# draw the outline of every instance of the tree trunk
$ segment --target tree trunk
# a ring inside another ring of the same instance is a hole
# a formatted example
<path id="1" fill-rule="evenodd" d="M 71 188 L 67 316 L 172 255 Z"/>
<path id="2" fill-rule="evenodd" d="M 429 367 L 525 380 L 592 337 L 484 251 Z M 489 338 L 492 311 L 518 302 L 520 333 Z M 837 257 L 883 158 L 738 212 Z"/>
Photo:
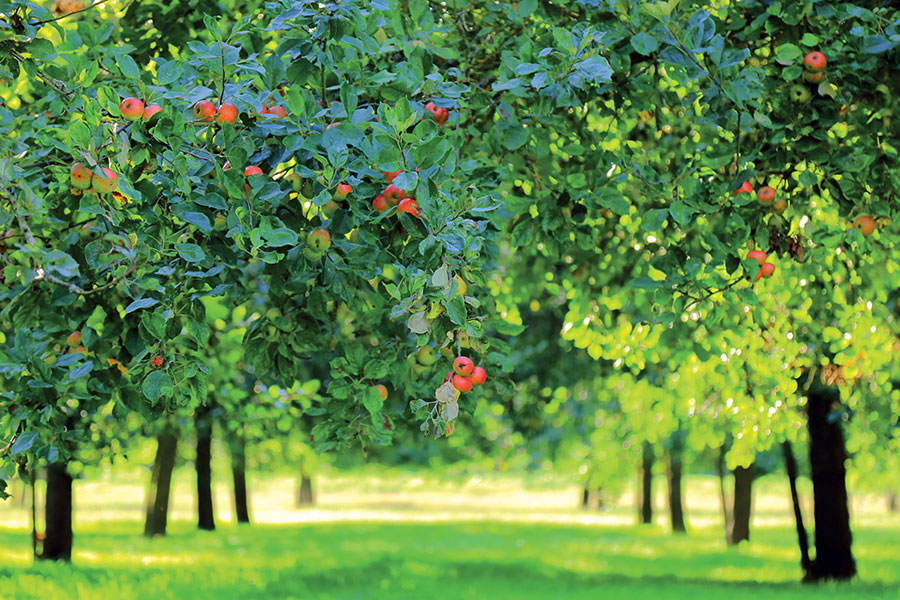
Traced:
<path id="1" fill-rule="evenodd" d="M 639 506 L 641 524 L 651 524 L 653 521 L 652 512 L 653 508 L 652 481 L 653 476 L 652 470 L 654 459 L 653 447 L 648 441 L 644 441 L 642 449 L 641 482 L 641 498 Z"/>
<path id="2" fill-rule="evenodd" d="M 581 507 L 585 509 L 589 507 L 591 493 L 589 487 L 584 487 L 582 491 L 581 503 Z"/>
<path id="3" fill-rule="evenodd" d="M 686 530 L 684 518 L 682 495 L 682 476 L 683 472 L 682 451 L 681 447 L 675 447 L 668 452 L 667 474 L 669 509 L 670 507 L 671 522 L 673 533 L 684 533 Z"/>
<path id="4" fill-rule="evenodd" d="M 245 441 L 241 438 L 237 438 L 230 443 L 231 457 L 231 462 L 233 478 L 236 519 L 238 523 L 250 523 L 246 481 L 246 466 Z"/>
<path id="5" fill-rule="evenodd" d="M 724 526 L 726 534 L 726 543 L 730 543 L 730 526 L 732 519 L 729 507 L 730 504 L 727 496 L 725 480 L 725 459 L 727 451 L 726 445 L 722 445 L 719 450 L 716 462 L 716 467 L 718 476 L 720 499 Z"/>
<path id="6" fill-rule="evenodd" d="M 301 479 L 298 496 L 298 505 L 314 505 L 315 500 L 311 478 L 304 472 L 301 472 Z"/>
<path id="7" fill-rule="evenodd" d="M 734 486 L 732 518 L 728 525 L 726 540 L 729 545 L 736 545 L 743 541 L 750 541 L 750 524 L 752 505 L 752 485 L 755 475 L 754 470 L 756 466 L 752 463 L 747 467 L 738 467 L 734 469 Z"/>
<path id="8" fill-rule="evenodd" d="M 70 562 L 73 544 L 72 515 L 72 478 L 67 472 L 65 463 L 50 463 L 47 468 L 47 483 L 45 513 L 46 529 L 42 552 L 38 558 L 45 560 L 59 560 Z"/>
<path id="9" fill-rule="evenodd" d="M 601 488 L 597 488 L 596 493 L 596 506 L 598 510 L 606 510 L 606 500 L 604 492 L 602 486 Z"/>
<path id="10" fill-rule="evenodd" d="M 857 573 L 851 549 L 852 540 L 845 478 L 846 470 L 845 466 L 846 456 L 845 445 L 839 419 L 833 413 L 840 401 L 840 393 L 836 387 L 827 387 L 814 384 L 808 393 L 807 412 L 810 443 L 810 459 L 814 496 L 815 537 L 816 555 L 814 572 L 816 579 L 849 579 Z"/>
<path id="11" fill-rule="evenodd" d="M 171 482 L 175 462 L 178 437 L 169 433 L 159 435 L 157 439 L 158 444 L 156 456 L 152 472 L 150 487 L 148 492 L 144 533 L 146 537 L 161 536 L 166 535 L 168 509 L 170 500 Z"/>
<path id="12" fill-rule="evenodd" d="M 804 572 L 804 580 L 808 581 L 814 579 L 813 566 L 809 554 L 808 535 L 803 520 L 796 483 L 798 472 L 796 460 L 792 450 L 792 444 L 788 441 L 784 441 L 782 447 L 787 475 L 788 475 L 793 509 L 795 518 L 796 529 L 801 556 L 801 566 Z"/>
<path id="13" fill-rule="evenodd" d="M 209 415 L 210 409 L 205 406 L 199 406 L 195 412 L 195 424 L 197 435 L 197 444 L 195 468 L 196 468 L 198 501 L 198 529 L 214 531 L 215 525 L 212 500 L 211 479 L 211 433 L 212 425 Z"/>
<path id="14" fill-rule="evenodd" d="M 891 492 L 888 497 L 888 511 L 892 513 L 898 512 L 898 494 L 895 492 Z"/>

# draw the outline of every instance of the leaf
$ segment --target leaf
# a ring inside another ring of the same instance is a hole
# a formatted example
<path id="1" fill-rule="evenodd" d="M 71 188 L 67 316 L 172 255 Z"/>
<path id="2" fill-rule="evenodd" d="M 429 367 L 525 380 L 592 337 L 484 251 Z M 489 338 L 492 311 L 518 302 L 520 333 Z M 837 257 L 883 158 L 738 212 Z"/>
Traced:
<path id="1" fill-rule="evenodd" d="M 606 208 L 619 215 L 627 215 L 630 211 L 630 204 L 626 198 L 616 189 L 612 188 L 602 188 L 598 191 L 596 199 L 597 203 Z"/>
<path id="2" fill-rule="evenodd" d="M 212 227 L 208 217 L 204 213 L 196 212 L 186 212 L 178 216 L 184 221 L 197 227 L 205 233 L 211 232 Z"/>
<path id="3" fill-rule="evenodd" d="M 157 400 L 171 393 L 173 388 L 172 379 L 162 371 L 157 370 L 149 373 L 142 383 L 142 391 L 145 397 L 149 400 Z"/>
<path id="4" fill-rule="evenodd" d="M 123 74 L 127 77 L 134 79 L 140 79 L 140 72 L 137 64 L 132 57 L 126 54 L 123 54 L 116 57 L 116 62 Z"/>
<path id="5" fill-rule="evenodd" d="M 879 54 L 894 48 L 895 44 L 891 42 L 882 35 L 878 34 L 875 34 L 864 37 L 862 42 L 861 51 L 870 54 Z"/>
<path id="6" fill-rule="evenodd" d="M 802 52 L 799 47 L 790 43 L 779 45 L 776 51 L 776 60 L 782 64 L 789 64 L 797 60 L 802 54 Z"/>
<path id="7" fill-rule="evenodd" d="M 24 432 L 18 435 L 15 442 L 10 449 L 10 455 L 14 455 L 28 450 L 38 438 L 38 432 L 28 431 L 30 432 Z"/>
<path id="8" fill-rule="evenodd" d="M 299 240 L 297 233 L 291 229 L 285 227 L 281 227 L 274 230 L 267 234 L 266 237 L 267 245 L 272 247 L 291 246 L 296 245 Z"/>
<path id="9" fill-rule="evenodd" d="M 364 377 L 371 379 L 380 379 L 388 375 L 390 364 L 386 361 L 379 359 L 374 359 L 367 362 L 364 368 Z"/>
<path id="10" fill-rule="evenodd" d="M 441 414 L 446 421 L 452 421 L 458 416 L 459 412 L 459 408 L 458 403 L 454 401 L 446 403 L 440 405 Z"/>
<path id="11" fill-rule="evenodd" d="M 205 253 L 199 245 L 191 243 L 178 243 L 176 246 L 176 250 L 181 258 L 188 262 L 195 263 L 200 262 L 206 258 Z"/>
<path id="12" fill-rule="evenodd" d="M 460 295 L 456 295 L 448 301 L 444 301 L 443 303 L 447 309 L 447 314 L 453 323 L 461 326 L 465 325 L 467 318 L 467 314 L 464 297 Z"/>
<path id="13" fill-rule="evenodd" d="M 430 324 L 426 317 L 426 311 L 422 311 L 413 314 L 409 318 L 407 324 L 410 331 L 417 334 L 427 334 L 430 330 Z"/>
<path id="14" fill-rule="evenodd" d="M 647 211 L 642 218 L 641 229 L 645 231 L 652 232 L 658 231 L 662 226 L 669 214 L 669 209 L 653 209 Z"/>
<path id="15" fill-rule="evenodd" d="M 202 348 L 207 346 L 209 340 L 210 332 L 209 326 L 204 323 L 194 319 L 189 318 L 186 319 L 185 328 L 187 332 L 198 344 Z"/>
<path id="16" fill-rule="evenodd" d="M 644 277 L 634 279 L 628 282 L 628 286 L 634 289 L 658 289 L 663 287 L 663 282 L 654 280 L 649 278 Z"/>
<path id="17" fill-rule="evenodd" d="M 437 388 L 435 392 L 435 397 L 438 402 L 445 403 L 455 402 L 459 396 L 460 392 L 453 385 L 451 381 L 447 381 Z"/>
<path id="18" fill-rule="evenodd" d="M 686 225 L 690 223 L 692 215 L 696 212 L 695 209 L 687 205 L 680 201 L 674 201 L 669 208 L 669 212 L 675 221 L 681 225 Z"/>
<path id="19" fill-rule="evenodd" d="M 93 368 L 93 361 L 87 361 L 79 365 L 71 370 L 68 376 L 69 381 L 73 381 L 85 376 L 91 372 Z"/>
<path id="20" fill-rule="evenodd" d="M 159 303 L 159 300 L 151 298 L 144 298 L 131 302 L 125 310 L 123 314 L 128 314 L 136 310 L 153 306 Z"/>
<path id="21" fill-rule="evenodd" d="M 381 411 L 383 407 L 384 403 L 378 390 L 373 387 L 369 387 L 363 394 L 362 399 L 362 403 L 369 412 L 373 414 Z"/>
<path id="22" fill-rule="evenodd" d="M 443 265 L 435 271 L 431 279 L 431 283 L 433 286 L 442 288 L 446 286 L 449 282 L 449 277 L 447 265 Z"/>
<path id="23" fill-rule="evenodd" d="M 635 51 L 645 56 L 648 56 L 658 49 L 659 44 L 657 38 L 645 32 L 640 32 L 631 37 L 630 42 Z"/>

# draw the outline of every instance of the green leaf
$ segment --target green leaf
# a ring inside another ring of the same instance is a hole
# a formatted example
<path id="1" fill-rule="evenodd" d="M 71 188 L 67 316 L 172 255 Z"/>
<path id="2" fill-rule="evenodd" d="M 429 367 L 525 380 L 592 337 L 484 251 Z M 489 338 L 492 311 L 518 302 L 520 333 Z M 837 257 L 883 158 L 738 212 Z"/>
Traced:
<path id="1" fill-rule="evenodd" d="M 201 348 L 205 348 L 208 344 L 210 333 L 209 327 L 205 323 L 189 318 L 186 319 L 185 328 L 186 332 L 196 341 Z"/>
<path id="2" fill-rule="evenodd" d="M 180 215 L 179 216 L 182 220 L 195 226 L 205 233 L 211 232 L 212 227 L 208 217 L 204 213 L 196 212 L 187 212 Z"/>
<path id="3" fill-rule="evenodd" d="M 159 300 L 151 298 L 145 298 L 134 301 L 128 305 L 124 311 L 124 314 L 128 314 L 136 310 L 153 306 L 159 303 Z"/>
<path id="4" fill-rule="evenodd" d="M 690 223 L 692 215 L 696 212 L 695 209 L 687 205 L 680 201 L 674 201 L 669 208 L 669 213 L 678 224 L 682 225 L 686 225 Z"/>
<path id="5" fill-rule="evenodd" d="M 367 362 L 364 368 L 364 377 L 371 379 L 380 379 L 387 376 L 389 371 L 390 365 L 387 361 L 379 359 L 374 359 Z"/>
<path id="6" fill-rule="evenodd" d="M 802 54 L 802 52 L 799 47 L 788 42 L 787 44 L 783 44 L 777 47 L 776 52 L 776 59 L 783 64 L 788 64 L 797 60 Z"/>
<path id="7" fill-rule="evenodd" d="M 272 247 L 293 246 L 297 244 L 299 240 L 297 233 L 291 229 L 283 227 L 271 231 L 266 236 L 267 245 Z"/>
<path id="8" fill-rule="evenodd" d="M 199 245 L 191 243 L 178 243 L 176 246 L 176 250 L 181 258 L 188 262 L 195 263 L 200 262 L 205 259 L 206 255 Z"/>
<path id="9" fill-rule="evenodd" d="M 117 64 L 124 75 L 129 78 L 138 79 L 140 78 L 140 72 L 136 63 L 132 57 L 126 54 L 120 54 L 116 59 Z"/>
<path id="10" fill-rule="evenodd" d="M 641 229 L 645 231 L 652 232 L 658 231 L 662 226 L 669 214 L 669 209 L 653 209 L 647 211 L 642 218 Z"/>
<path id="11" fill-rule="evenodd" d="M 422 311 L 412 314 L 409 318 L 407 324 L 410 331 L 416 334 L 427 334 L 430 330 L 430 324 L 426 316 L 426 311 Z"/>
<path id="12" fill-rule="evenodd" d="M 454 324 L 461 326 L 465 325 L 467 318 L 467 313 L 464 299 L 461 295 L 457 295 L 448 301 L 443 301 L 444 306 L 447 308 L 447 315 Z"/>
<path id="13" fill-rule="evenodd" d="M 645 56 L 650 55 L 658 49 L 659 44 L 657 38 L 645 32 L 640 32 L 631 37 L 630 42 L 635 51 Z"/>
<path id="14" fill-rule="evenodd" d="M 18 435 L 15 442 L 10 449 L 10 455 L 14 455 L 28 450 L 38 438 L 38 432 L 28 431 Z"/>
<path id="15" fill-rule="evenodd" d="M 87 361 L 73 368 L 68 375 L 69 381 L 73 381 L 81 378 L 87 375 L 92 371 L 93 367 L 93 361 Z"/>
<path id="16" fill-rule="evenodd" d="M 447 265 L 443 265 L 435 271 L 431 279 L 431 284 L 436 287 L 444 288 L 449 282 L 449 277 Z"/>
<path id="17" fill-rule="evenodd" d="M 170 394 L 173 389 L 173 384 L 171 378 L 162 371 L 156 370 L 149 373 L 142 383 L 142 394 L 149 400 L 154 401 Z"/>
<path id="18" fill-rule="evenodd" d="M 627 215 L 630 211 L 630 204 L 626 198 L 616 189 L 610 188 L 601 188 L 597 193 L 596 199 L 597 203 L 606 208 L 619 215 Z"/>
<path id="19" fill-rule="evenodd" d="M 90 146 L 91 132 L 85 123 L 76 120 L 68 129 L 73 145 L 78 148 L 86 149 Z"/>

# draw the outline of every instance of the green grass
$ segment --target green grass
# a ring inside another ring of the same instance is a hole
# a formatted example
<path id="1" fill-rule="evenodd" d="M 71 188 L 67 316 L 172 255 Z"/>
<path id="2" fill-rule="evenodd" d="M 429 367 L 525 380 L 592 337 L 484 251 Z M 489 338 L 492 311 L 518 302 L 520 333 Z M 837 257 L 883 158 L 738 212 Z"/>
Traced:
<path id="1" fill-rule="evenodd" d="M 422 475 L 365 471 L 351 476 L 332 475 L 321 480 L 319 506 L 312 510 L 291 507 L 292 481 L 283 477 L 255 478 L 254 509 L 258 519 L 295 521 L 289 525 L 266 523 L 243 526 L 231 525 L 226 481 L 217 484 L 220 527 L 214 534 L 194 530 L 189 472 L 178 474 L 174 520 L 167 538 L 150 540 L 141 537 L 139 480 L 78 482 L 75 565 L 31 564 L 27 531 L 20 519 L 25 511 L 12 503 L 0 508 L 0 562 L 0 599 L 85 599 L 404 599 L 646 599 L 689 598 L 740 600 L 745 599 L 832 598 L 844 600 L 900 598 L 900 520 L 870 507 L 855 529 L 855 547 L 861 578 L 849 584 L 812 586 L 799 584 L 798 552 L 778 478 L 762 480 L 756 499 L 759 509 L 749 545 L 726 549 L 717 518 L 713 479 L 693 478 L 687 484 L 691 533 L 676 537 L 666 531 L 663 514 L 658 524 L 642 527 L 628 524 L 633 511 L 627 498 L 610 513 L 584 512 L 570 508 L 577 491 L 501 476 L 452 486 Z"/>

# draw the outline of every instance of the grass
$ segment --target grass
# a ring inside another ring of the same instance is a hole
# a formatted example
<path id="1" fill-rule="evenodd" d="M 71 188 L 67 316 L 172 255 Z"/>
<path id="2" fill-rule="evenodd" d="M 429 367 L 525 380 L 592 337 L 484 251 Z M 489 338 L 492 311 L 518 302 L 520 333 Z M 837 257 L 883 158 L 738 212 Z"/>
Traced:
<path id="1" fill-rule="evenodd" d="M 839 598 L 843 600 L 900 598 L 900 519 L 887 514 L 873 498 L 855 497 L 855 550 L 860 568 L 860 579 L 847 585 L 800 585 L 799 557 L 781 479 L 764 477 L 757 486 L 756 513 L 751 542 L 730 550 L 724 545 L 713 478 L 693 477 L 687 483 L 690 534 L 676 537 L 666 530 L 664 515 L 652 527 L 631 525 L 633 509 L 628 496 L 610 512 L 574 510 L 577 489 L 552 482 L 495 474 L 449 483 L 432 474 L 368 469 L 350 474 L 331 473 L 319 479 L 319 506 L 301 510 L 292 505 L 294 482 L 288 477 L 254 477 L 253 526 L 232 525 L 227 481 L 216 482 L 219 529 L 211 534 L 194 530 L 192 480 L 188 472 L 178 473 L 169 537 L 150 540 L 140 537 L 143 482 L 140 473 L 110 475 L 76 483 L 76 552 L 73 565 L 31 564 L 26 511 L 12 502 L 0 507 L 0 599 L 313 599 L 331 600 L 530 599 L 664 598 L 740 599 Z"/>

